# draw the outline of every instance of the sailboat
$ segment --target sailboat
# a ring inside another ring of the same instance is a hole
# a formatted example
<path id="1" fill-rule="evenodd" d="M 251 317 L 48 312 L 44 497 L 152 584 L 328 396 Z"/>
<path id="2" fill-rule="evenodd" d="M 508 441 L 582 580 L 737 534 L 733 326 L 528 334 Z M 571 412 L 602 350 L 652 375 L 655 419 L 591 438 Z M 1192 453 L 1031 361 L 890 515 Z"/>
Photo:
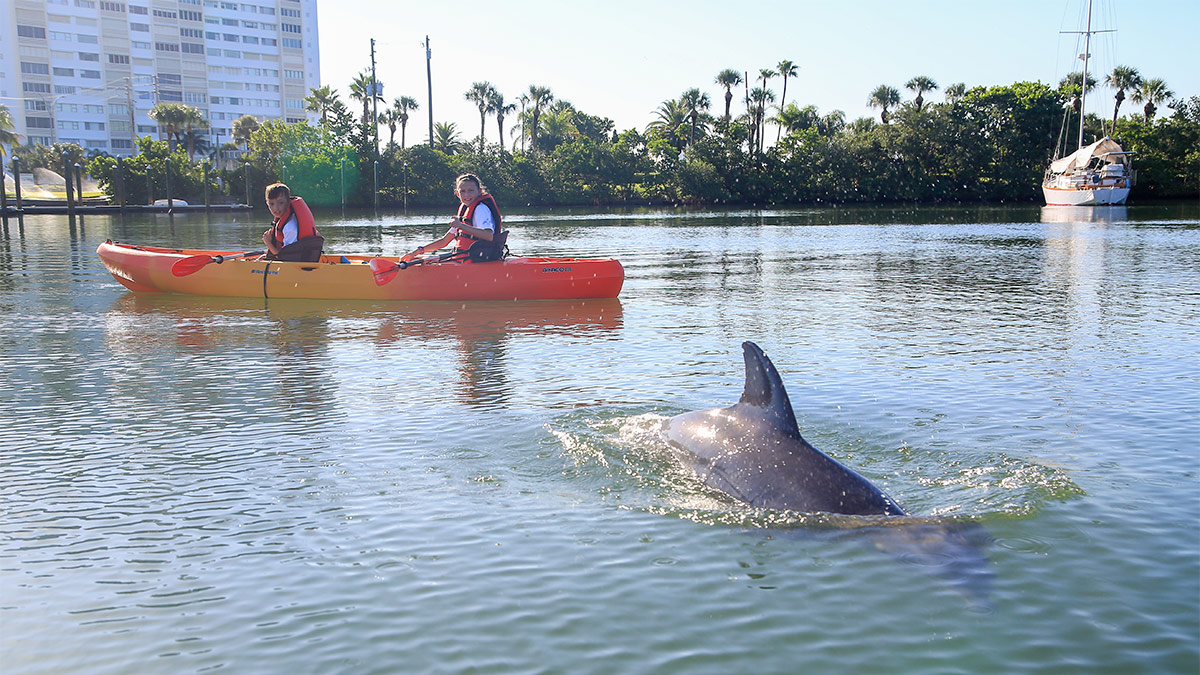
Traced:
<path id="1" fill-rule="evenodd" d="M 1088 0 L 1087 29 L 1081 32 L 1085 37 L 1084 53 L 1079 56 L 1083 61 L 1082 91 L 1080 99 L 1079 117 L 1078 149 L 1051 162 L 1045 174 L 1042 187 L 1047 205 L 1087 206 L 1092 205 L 1121 205 L 1128 198 L 1135 176 L 1130 159 L 1132 153 L 1124 151 L 1116 141 L 1107 136 L 1089 145 L 1084 145 L 1083 119 L 1086 108 L 1088 61 L 1090 54 L 1090 41 L 1093 34 L 1112 31 L 1093 31 L 1091 27 L 1092 1 Z"/>

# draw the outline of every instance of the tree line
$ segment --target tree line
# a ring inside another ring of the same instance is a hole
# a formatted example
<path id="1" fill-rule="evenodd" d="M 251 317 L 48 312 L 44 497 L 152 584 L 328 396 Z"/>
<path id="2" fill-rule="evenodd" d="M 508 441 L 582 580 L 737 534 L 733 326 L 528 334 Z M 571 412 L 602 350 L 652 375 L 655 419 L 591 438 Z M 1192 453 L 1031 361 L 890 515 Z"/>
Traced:
<path id="1" fill-rule="evenodd" d="M 313 89 L 305 102 L 319 120 L 315 125 L 243 117 L 235 122 L 232 147 L 244 149 L 246 162 L 232 169 L 205 171 L 196 155 L 210 150 L 195 141 L 206 122 L 196 109 L 180 104 L 159 104 L 152 113 L 168 140 L 138 139 L 138 157 L 126 163 L 120 184 L 130 202 L 164 195 L 161 174 L 169 164 L 179 198 L 196 198 L 208 179 L 210 191 L 256 200 L 263 184 L 282 179 L 316 205 L 444 207 L 453 176 L 468 171 L 478 174 L 503 204 L 526 206 L 653 204 L 756 205 L 1039 200 L 1041 176 L 1049 160 L 1071 150 L 1077 134 L 1082 74 L 1071 74 L 1054 87 L 1034 81 L 987 87 L 946 86 L 941 101 L 928 100 L 939 88 L 933 78 L 918 75 L 904 85 L 915 96 L 905 101 L 898 88 L 883 84 L 869 94 L 868 105 L 880 110 L 879 117 L 847 121 L 841 110 L 826 112 L 788 99 L 788 81 L 796 77 L 797 65 L 787 60 L 753 74 L 727 68 L 713 78 L 725 101 L 714 110 L 710 95 L 697 86 L 659 104 L 647 128 L 618 131 L 611 119 L 590 115 L 536 84 L 510 102 L 488 81 L 474 82 L 463 96 L 480 114 L 479 136 L 465 139 L 454 123 L 437 123 L 429 143 L 408 144 L 407 125 L 419 105 L 414 97 L 399 96 L 389 106 L 365 70 L 349 84 L 350 107 L 330 85 Z M 1139 176 L 1133 199 L 1193 197 L 1200 193 L 1200 97 L 1176 98 L 1161 79 L 1143 79 L 1134 68 L 1119 66 L 1104 80 L 1116 93 L 1112 118 L 1089 115 L 1083 120 L 1086 139 L 1114 136 L 1134 157 Z M 111 195 L 118 187 L 116 159 L 93 152 L 87 169 Z M 19 148 L 29 167 L 63 149 Z M 1127 96 L 1144 107 L 1123 117 L 1119 114 Z M 495 120 L 495 143 L 488 136 L 489 119 Z M 782 87 L 778 99 L 770 85 L 777 78 Z M 1157 114 L 1164 103 L 1171 114 Z"/>

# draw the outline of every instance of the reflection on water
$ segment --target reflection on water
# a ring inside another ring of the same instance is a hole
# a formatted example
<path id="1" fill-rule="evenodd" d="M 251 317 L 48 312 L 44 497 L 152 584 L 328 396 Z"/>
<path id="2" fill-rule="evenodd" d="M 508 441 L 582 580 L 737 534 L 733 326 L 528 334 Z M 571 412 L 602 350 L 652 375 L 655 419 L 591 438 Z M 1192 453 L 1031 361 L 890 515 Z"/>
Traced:
<path id="1" fill-rule="evenodd" d="M 598 337 L 605 332 L 619 329 L 622 324 L 622 310 L 619 298 L 604 299 L 527 301 L 487 303 L 435 302 L 396 303 L 378 329 L 376 343 L 384 347 L 403 338 L 419 340 L 434 338 L 451 339 L 456 356 L 452 364 L 438 363 L 432 369 L 439 373 L 449 366 L 455 370 L 460 402 L 471 406 L 486 407 L 504 404 L 512 392 L 506 372 L 506 344 L 508 336 L 517 334 L 549 336 L 560 334 L 581 338 Z"/>
<path id="2" fill-rule="evenodd" d="M 451 351 L 421 364 L 423 382 L 454 382 L 458 401 L 475 408 L 505 404 L 513 389 L 507 371 L 507 343 L 515 336 L 565 337 L 590 340 L 621 329 L 624 321 L 620 299 L 550 300 L 485 303 L 439 302 L 339 303 L 305 300 L 272 300 L 124 293 L 105 318 L 108 348 L 115 354 L 141 353 L 149 346 L 177 355 L 208 350 L 244 355 L 236 366 L 241 377 L 274 377 L 270 390 L 284 402 L 329 415 L 336 402 L 337 369 L 329 352 L 340 342 L 353 343 L 368 335 L 379 351 L 416 345 L 447 344 Z"/>
<path id="3" fill-rule="evenodd" d="M 1068 224 L 1081 223 L 1108 223 L 1125 222 L 1128 217 L 1127 207 L 1123 205 L 1114 205 L 1110 206 L 1041 206 L 1041 223 L 1064 223 Z"/>

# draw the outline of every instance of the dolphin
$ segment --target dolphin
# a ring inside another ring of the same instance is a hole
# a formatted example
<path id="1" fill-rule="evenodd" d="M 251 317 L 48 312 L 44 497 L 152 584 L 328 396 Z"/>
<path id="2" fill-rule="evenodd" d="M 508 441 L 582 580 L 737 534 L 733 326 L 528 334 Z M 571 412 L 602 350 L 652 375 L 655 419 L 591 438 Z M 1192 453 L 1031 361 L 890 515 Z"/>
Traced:
<path id="1" fill-rule="evenodd" d="M 801 436 L 788 395 L 773 363 L 755 343 L 747 341 L 742 344 L 746 368 L 745 387 L 739 402 L 729 407 L 686 413 L 670 418 L 664 423 L 663 434 L 674 455 L 708 485 L 754 507 L 836 515 L 827 516 L 822 527 L 805 529 L 814 534 L 837 538 L 852 537 L 909 564 L 925 568 L 949 580 L 973 610 L 989 611 L 988 596 L 994 576 L 983 551 L 992 539 L 978 523 L 912 516 L 863 476 L 813 447 Z"/>
<path id="2" fill-rule="evenodd" d="M 742 343 L 746 370 L 744 391 L 738 403 L 729 407 L 686 413 L 670 418 L 664 425 L 665 438 L 677 457 L 708 485 L 752 506 L 761 508 L 867 516 L 904 516 L 908 513 L 884 492 L 858 473 L 812 446 L 801 436 L 790 401 L 778 372 L 772 362 L 754 342 Z"/>

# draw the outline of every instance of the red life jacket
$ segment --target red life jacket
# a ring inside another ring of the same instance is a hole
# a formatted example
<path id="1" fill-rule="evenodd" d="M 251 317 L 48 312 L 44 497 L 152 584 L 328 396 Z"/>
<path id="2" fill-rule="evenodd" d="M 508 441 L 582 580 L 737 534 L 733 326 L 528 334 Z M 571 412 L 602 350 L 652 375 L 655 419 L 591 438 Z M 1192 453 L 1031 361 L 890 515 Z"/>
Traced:
<path id="1" fill-rule="evenodd" d="M 499 236 L 502 230 L 502 222 L 500 213 L 492 194 L 483 194 L 470 204 L 460 204 L 458 210 L 457 217 L 465 223 L 474 226 L 472 219 L 477 206 L 482 203 L 487 205 L 492 215 L 495 225 L 493 232 L 493 242 Z M 461 232 L 454 240 L 455 249 L 460 251 L 469 249 L 477 242 L 483 241 L 484 246 L 492 243 L 481 240 Z"/>
<path id="2" fill-rule="evenodd" d="M 320 234 L 315 227 L 315 220 L 310 209 L 301 197 L 293 196 L 289 200 L 289 211 L 279 218 L 274 220 L 272 235 L 277 246 L 282 247 L 284 240 L 283 228 L 294 213 L 297 220 L 298 231 L 297 242 Z"/>

